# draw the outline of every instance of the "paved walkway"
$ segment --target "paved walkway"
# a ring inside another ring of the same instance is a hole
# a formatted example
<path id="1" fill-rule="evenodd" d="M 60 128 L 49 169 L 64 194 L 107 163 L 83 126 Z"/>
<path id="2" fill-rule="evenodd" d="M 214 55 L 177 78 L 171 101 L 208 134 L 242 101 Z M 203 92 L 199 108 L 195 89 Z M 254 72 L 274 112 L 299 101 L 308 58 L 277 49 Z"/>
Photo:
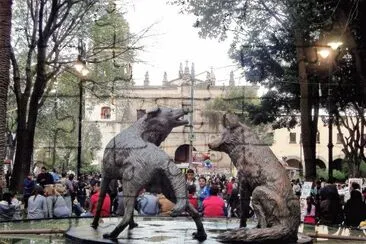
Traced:
<path id="1" fill-rule="evenodd" d="M 97 231 L 90 227 L 93 218 L 46 219 L 44 220 L 30 220 L 6 222 L 0 224 L 0 231 L 20 231 L 24 230 L 28 231 L 44 229 L 64 230 L 67 235 L 59 234 L 30 234 L 20 233 L 16 234 L 12 233 L 5 234 L 5 233 L 0 234 L 0 243 L 13 243 L 15 240 L 17 243 L 58 244 L 64 244 L 66 239 L 71 243 L 112 243 L 102 238 L 102 234 L 110 232 L 121 219 L 120 217 L 113 217 L 111 218 L 103 218 L 104 223 L 101 223 Z M 135 216 L 135 220 L 140 226 L 129 232 L 126 230 L 120 234 L 119 243 L 139 244 L 148 243 L 198 243 L 198 241 L 192 239 L 191 234 L 196 231 L 194 222 L 188 217 L 179 217 L 175 218 L 167 217 L 149 217 Z M 209 238 L 203 243 L 218 243 L 216 239 L 218 234 L 230 229 L 239 227 L 239 220 L 235 218 L 204 218 L 203 223 Z M 354 230 L 349 230 L 344 228 L 319 226 L 316 231 L 312 225 L 301 225 L 299 231 L 307 234 L 316 232 L 340 236 L 345 236 L 366 238 L 366 231 Z M 324 242 L 324 238 L 321 243 L 327 244 L 362 243 L 366 243 L 366 241 L 337 240 L 329 239 Z M 248 223 L 249 228 L 254 227 L 255 222 L 251 219 Z"/>
<path id="2" fill-rule="evenodd" d="M 175 218 L 167 217 L 135 217 L 135 221 L 140 225 L 131 231 L 125 230 L 119 235 L 119 243 L 126 243 L 133 244 L 137 243 L 141 244 L 148 243 L 154 243 L 169 244 L 173 243 L 177 244 L 184 243 L 200 243 L 196 240 L 192 239 L 192 233 L 196 231 L 194 221 L 186 217 L 179 217 Z M 102 235 L 113 230 L 114 227 L 118 224 L 120 219 L 114 218 L 105 218 L 103 223 L 100 224 L 97 230 L 95 230 L 88 225 L 82 224 L 73 226 L 66 234 L 66 238 L 72 241 L 78 241 L 82 240 L 86 243 L 112 243 L 110 240 L 103 239 Z M 217 243 L 216 239 L 215 239 L 218 234 L 230 229 L 237 228 L 239 223 L 237 219 L 229 219 L 225 218 L 221 219 L 205 220 L 203 224 L 207 232 L 208 238 L 204 243 Z"/>
<path id="3" fill-rule="evenodd" d="M 187 217 L 179 217 L 175 218 L 169 217 L 135 217 L 135 221 L 140 225 L 131 231 L 125 230 L 119 235 L 118 243 L 139 244 L 151 243 L 168 244 L 195 244 L 200 242 L 192 238 L 192 233 L 196 231 L 195 224 L 191 218 Z M 79 225 L 74 225 L 66 234 L 66 239 L 73 243 L 112 243 L 110 240 L 103 239 L 102 235 L 105 233 L 111 232 L 118 223 L 120 219 L 114 218 L 105 218 L 98 228 L 97 230 L 83 224 Z M 238 228 L 240 220 L 231 218 L 206 218 L 203 222 L 207 235 L 207 240 L 203 242 L 206 244 L 218 243 L 216 238 L 219 234 L 232 229 Z M 299 239 L 298 243 L 310 243 L 312 239 L 303 235 L 299 235 Z M 248 223 L 248 228 L 254 228 L 255 223 L 253 222 Z"/>

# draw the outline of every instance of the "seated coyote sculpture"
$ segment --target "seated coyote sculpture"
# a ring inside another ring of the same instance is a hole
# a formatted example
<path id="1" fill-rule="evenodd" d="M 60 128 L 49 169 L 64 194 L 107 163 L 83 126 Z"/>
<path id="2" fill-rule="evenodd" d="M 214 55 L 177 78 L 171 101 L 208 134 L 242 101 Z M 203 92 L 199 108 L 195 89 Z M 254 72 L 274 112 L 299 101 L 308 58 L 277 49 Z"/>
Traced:
<path id="1" fill-rule="evenodd" d="M 188 112 L 181 109 L 158 108 L 146 114 L 132 125 L 113 138 L 107 145 L 104 152 L 102 168 L 102 180 L 101 189 L 98 201 L 97 211 L 92 224 L 93 229 L 98 227 L 101 208 L 109 183 L 114 179 L 119 179 L 122 181 L 124 197 L 124 215 L 122 220 L 112 232 L 104 234 L 103 237 L 111 239 L 117 239 L 118 235 L 129 225 L 130 229 L 137 226 L 133 220 L 133 213 L 136 197 L 141 189 L 152 181 L 155 175 L 163 175 L 168 178 L 177 200 L 172 215 L 176 215 L 185 210 L 188 211 L 196 223 L 197 231 L 194 235 L 195 238 L 201 241 L 205 240 L 207 236 L 203 227 L 199 214 L 188 201 L 187 195 L 185 178 L 180 170 L 164 151 L 158 147 L 167 137 L 174 127 L 188 124 L 188 120 L 183 120 L 182 116 Z"/>
<path id="2" fill-rule="evenodd" d="M 241 199 L 242 214 L 239 229 L 228 231 L 218 236 L 221 241 L 228 242 L 257 242 L 280 243 L 297 242 L 298 227 L 300 223 L 300 209 L 299 200 L 294 196 L 290 182 L 285 170 L 268 146 L 261 144 L 257 136 L 245 125 L 240 123 L 236 115 L 224 114 L 223 124 L 225 128 L 220 138 L 208 144 L 210 149 L 227 153 L 230 157 L 238 171 Z M 246 217 L 245 213 L 248 211 L 250 196 L 252 196 L 252 205 L 255 213 L 258 218 L 258 228 L 251 229 L 241 228 L 246 226 Z"/>

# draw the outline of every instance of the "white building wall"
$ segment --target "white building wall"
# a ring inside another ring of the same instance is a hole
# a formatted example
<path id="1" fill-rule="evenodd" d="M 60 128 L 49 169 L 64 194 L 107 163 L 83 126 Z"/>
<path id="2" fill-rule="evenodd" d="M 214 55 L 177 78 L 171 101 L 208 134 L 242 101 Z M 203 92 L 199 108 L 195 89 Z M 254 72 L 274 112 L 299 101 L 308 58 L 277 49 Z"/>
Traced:
<path id="1" fill-rule="evenodd" d="M 274 131 L 274 141 L 272 146 L 270 147 L 279 160 L 284 161 L 291 159 L 298 159 L 303 165 L 304 161 L 302 146 L 300 138 L 301 134 L 301 129 L 300 124 L 293 129 L 282 128 Z M 328 169 L 328 141 L 329 135 L 328 126 L 324 124 L 320 119 L 318 123 L 319 139 L 319 143 L 316 144 L 316 158 L 322 161 Z M 344 159 L 344 154 L 342 151 L 343 145 L 337 142 L 337 136 L 338 132 L 336 127 L 334 126 L 332 132 L 333 138 L 333 161 L 337 159 Z M 296 143 L 290 143 L 290 133 L 296 133 Z M 345 129 L 342 133 L 347 136 L 349 134 Z M 303 167 L 305 169 L 304 164 Z"/>
<path id="2" fill-rule="evenodd" d="M 126 91 L 123 98 L 116 97 L 115 102 L 115 106 L 109 103 L 92 105 L 92 101 L 86 100 L 86 122 L 97 122 L 102 133 L 102 149 L 97 154 L 96 163 L 100 163 L 102 159 L 105 146 L 111 139 L 125 128 L 132 124 L 137 118 L 137 109 L 143 109 L 147 110 L 159 107 L 174 107 L 178 108 L 191 104 L 191 87 L 187 85 L 185 86 L 172 86 L 168 87 L 156 86 L 138 86 Z M 208 120 L 203 114 L 207 102 L 217 97 L 225 96 L 228 87 L 210 86 L 212 87 L 195 87 L 194 92 L 194 132 L 195 138 L 193 145 L 196 150 L 202 152 L 208 152 L 208 143 L 220 135 L 219 128 L 213 128 L 209 126 Z M 289 130 L 285 128 L 274 130 L 274 143 L 270 147 L 274 153 L 281 162 L 291 159 L 296 159 L 303 164 L 303 153 L 300 138 L 301 131 L 299 125 L 293 129 Z M 162 143 L 161 147 L 172 157 L 179 146 L 185 144 L 189 144 L 190 131 L 189 127 L 178 127 L 173 130 L 166 140 Z M 321 160 L 328 168 L 328 127 L 319 119 L 318 129 L 320 133 L 320 142 L 317 146 L 317 159 Z M 211 152 L 211 159 L 217 167 L 228 168 L 232 167 L 231 161 L 226 154 L 219 152 Z M 341 144 L 337 144 L 337 129 L 333 126 L 333 160 L 339 159 L 344 157 Z M 110 119 L 104 120 L 100 118 L 100 111 L 103 106 L 110 106 L 112 110 L 112 114 Z M 296 143 L 290 143 L 290 132 L 296 133 Z"/>

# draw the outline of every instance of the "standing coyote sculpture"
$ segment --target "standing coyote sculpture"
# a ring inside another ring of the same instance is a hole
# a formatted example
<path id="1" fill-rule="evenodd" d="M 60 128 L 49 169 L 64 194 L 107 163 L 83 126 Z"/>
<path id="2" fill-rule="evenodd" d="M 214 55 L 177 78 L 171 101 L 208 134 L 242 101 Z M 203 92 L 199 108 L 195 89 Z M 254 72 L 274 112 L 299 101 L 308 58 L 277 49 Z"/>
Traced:
<path id="1" fill-rule="evenodd" d="M 210 149 L 227 153 L 230 157 L 238 171 L 238 175 L 240 187 L 242 214 L 239 229 L 227 231 L 217 237 L 224 242 L 233 242 L 235 241 L 244 242 L 288 243 L 297 241 L 298 227 L 300 223 L 300 209 L 299 200 L 294 196 L 290 182 L 285 170 L 276 157 L 267 145 L 261 144 L 257 136 L 245 125 L 240 123 L 236 115 L 226 114 L 223 119 L 223 124 L 225 128 L 220 138 L 208 144 Z M 245 228 L 246 224 L 246 213 L 248 212 L 250 197 L 252 195 L 252 205 L 255 213 L 258 219 L 258 228 L 249 229 Z"/>
<path id="2" fill-rule="evenodd" d="M 167 137 L 174 127 L 188 124 L 188 120 L 183 120 L 182 116 L 188 112 L 182 109 L 178 109 L 158 108 L 146 114 L 132 125 L 113 138 L 107 145 L 104 152 L 102 168 L 102 180 L 101 189 L 98 201 L 96 214 L 92 224 L 92 228 L 97 228 L 99 221 L 102 204 L 109 184 L 113 179 L 119 179 L 122 181 L 124 197 L 124 215 L 122 220 L 111 233 L 104 234 L 103 237 L 115 240 L 118 236 L 127 226 L 131 229 L 138 225 L 133 222 L 133 212 L 136 198 L 140 190 L 152 181 L 156 175 L 163 175 L 169 180 L 171 186 L 163 185 L 163 193 L 168 190 L 166 188 L 172 187 L 177 201 L 172 213 L 173 216 L 178 214 L 185 210 L 188 211 L 196 223 L 197 231 L 194 235 L 195 238 L 201 241 L 205 240 L 207 236 L 203 227 L 199 214 L 188 201 L 185 178 L 180 170 L 164 151 L 158 147 Z"/>

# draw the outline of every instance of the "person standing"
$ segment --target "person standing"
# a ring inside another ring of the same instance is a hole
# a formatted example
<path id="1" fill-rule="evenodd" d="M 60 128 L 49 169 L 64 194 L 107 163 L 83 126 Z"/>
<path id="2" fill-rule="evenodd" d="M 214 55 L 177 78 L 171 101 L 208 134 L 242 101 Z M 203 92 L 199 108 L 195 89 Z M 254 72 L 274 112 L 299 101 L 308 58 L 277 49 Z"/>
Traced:
<path id="1" fill-rule="evenodd" d="M 60 180 L 61 179 L 58 173 L 57 172 L 57 171 L 54 167 L 51 173 L 50 171 L 51 176 L 52 175 L 54 183 L 58 183 Z"/>
<path id="2" fill-rule="evenodd" d="M 301 180 L 297 179 L 292 181 L 293 187 L 292 187 L 294 195 L 298 197 L 299 199 L 301 195 L 301 190 L 302 188 L 300 182 L 300 181 Z"/>
<path id="3" fill-rule="evenodd" d="M 345 225 L 354 227 L 358 227 L 361 221 L 364 221 L 366 218 L 366 205 L 362 200 L 362 195 L 359 190 L 352 190 L 350 195 L 351 195 L 350 199 L 348 200 L 344 206 L 344 212 L 345 220 L 344 218 Z"/>
<path id="4" fill-rule="evenodd" d="M 41 173 L 37 175 L 37 183 L 43 187 L 44 189 L 45 185 L 54 184 L 54 181 L 52 176 L 48 171 L 47 173 L 47 168 L 43 166 L 41 169 Z"/>
<path id="5" fill-rule="evenodd" d="M 193 169 L 188 169 L 186 173 L 186 182 L 187 186 L 191 185 L 195 185 L 196 184 L 195 179 L 196 181 L 195 176 Z"/>
<path id="6" fill-rule="evenodd" d="M 76 196 L 77 200 L 82 208 L 86 207 L 85 206 L 85 203 L 87 195 L 86 190 L 87 185 L 84 181 L 82 177 L 79 177 L 77 182 L 76 185 Z"/>
<path id="7" fill-rule="evenodd" d="M 35 185 L 35 181 L 33 179 L 31 174 L 30 174 L 24 179 L 23 186 L 23 193 L 24 209 L 27 209 L 28 205 L 28 200 L 31 195 L 33 191 L 33 189 Z"/>
<path id="8" fill-rule="evenodd" d="M 198 206 L 201 211 L 202 206 L 202 202 L 210 195 L 209 192 L 209 187 L 207 185 L 207 181 L 205 177 L 204 176 L 200 176 L 199 179 L 199 187 L 197 192 L 198 200 Z"/>
<path id="9" fill-rule="evenodd" d="M 334 184 L 330 184 L 323 187 L 320 192 L 320 199 L 319 220 L 319 224 L 326 225 L 335 225 L 340 224 L 342 223 L 344 219 L 344 215 L 342 207 L 340 198 L 336 187 Z"/>
<path id="10" fill-rule="evenodd" d="M 10 184 L 11 173 L 9 169 L 8 169 L 5 175 L 6 184 L 6 188 L 9 188 Z"/>
<path id="11" fill-rule="evenodd" d="M 232 191 L 234 187 L 235 179 L 236 181 L 235 177 L 232 177 L 230 181 L 226 184 L 226 200 L 229 200 L 232 193 Z"/>
<path id="12" fill-rule="evenodd" d="M 196 186 L 194 185 L 190 185 L 187 187 L 188 193 L 188 198 L 190 205 L 191 203 L 193 207 L 197 210 L 198 210 L 198 199 L 196 195 Z"/>
<path id="13" fill-rule="evenodd" d="M 124 214 L 124 206 L 123 187 L 121 186 L 119 187 L 118 188 L 118 192 L 116 197 L 114 201 L 116 203 L 114 207 L 114 211 L 112 212 L 118 216 L 123 216 Z"/>

